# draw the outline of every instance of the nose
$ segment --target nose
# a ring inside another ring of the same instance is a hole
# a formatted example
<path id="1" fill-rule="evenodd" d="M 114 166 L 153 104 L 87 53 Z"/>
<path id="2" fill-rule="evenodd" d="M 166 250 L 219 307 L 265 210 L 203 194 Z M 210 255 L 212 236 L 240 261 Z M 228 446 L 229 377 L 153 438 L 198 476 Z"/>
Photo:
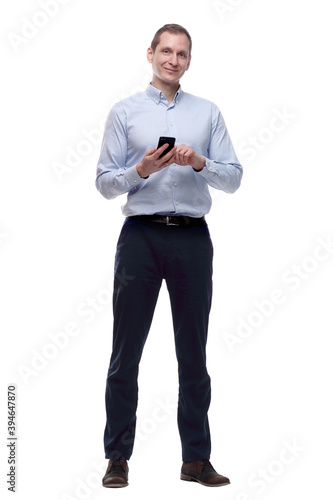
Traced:
<path id="1" fill-rule="evenodd" d="M 169 62 L 174 66 L 177 66 L 178 62 L 177 54 L 175 53 L 173 53 L 170 58 Z"/>

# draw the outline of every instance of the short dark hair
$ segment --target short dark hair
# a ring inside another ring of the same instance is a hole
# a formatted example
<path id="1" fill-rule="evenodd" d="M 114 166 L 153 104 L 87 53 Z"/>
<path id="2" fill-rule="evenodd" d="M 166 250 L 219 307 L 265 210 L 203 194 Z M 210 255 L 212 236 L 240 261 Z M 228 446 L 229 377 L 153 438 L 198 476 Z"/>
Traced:
<path id="1" fill-rule="evenodd" d="M 180 25 L 176 24 L 166 24 L 157 31 L 151 43 L 151 47 L 154 53 L 156 49 L 156 48 L 160 41 L 161 34 L 167 31 L 168 32 L 176 34 L 185 34 L 187 37 L 189 41 L 190 45 L 189 52 L 189 56 L 191 55 L 192 45 L 192 41 L 191 37 L 189 33 L 185 28 Z"/>

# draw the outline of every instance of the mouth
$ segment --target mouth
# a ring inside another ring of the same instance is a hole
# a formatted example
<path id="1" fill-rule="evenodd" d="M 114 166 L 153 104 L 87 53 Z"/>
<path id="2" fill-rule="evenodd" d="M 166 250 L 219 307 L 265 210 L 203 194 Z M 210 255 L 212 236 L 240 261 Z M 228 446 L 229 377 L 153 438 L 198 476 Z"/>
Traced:
<path id="1" fill-rule="evenodd" d="M 178 70 L 174 70 L 169 68 L 165 68 L 166 71 L 170 73 L 174 73 L 173 74 L 178 72 Z"/>

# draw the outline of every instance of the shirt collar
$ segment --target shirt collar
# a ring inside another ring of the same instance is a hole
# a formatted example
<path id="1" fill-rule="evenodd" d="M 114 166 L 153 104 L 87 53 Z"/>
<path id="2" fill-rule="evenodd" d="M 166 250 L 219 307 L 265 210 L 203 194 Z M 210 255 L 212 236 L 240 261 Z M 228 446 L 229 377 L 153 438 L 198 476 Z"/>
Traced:
<path id="1" fill-rule="evenodd" d="M 147 95 L 158 105 L 161 101 L 165 101 L 166 99 L 163 93 L 158 89 L 150 84 L 149 84 L 146 90 Z M 181 85 L 175 95 L 173 102 L 174 103 L 178 102 L 182 96 L 183 92 Z"/>

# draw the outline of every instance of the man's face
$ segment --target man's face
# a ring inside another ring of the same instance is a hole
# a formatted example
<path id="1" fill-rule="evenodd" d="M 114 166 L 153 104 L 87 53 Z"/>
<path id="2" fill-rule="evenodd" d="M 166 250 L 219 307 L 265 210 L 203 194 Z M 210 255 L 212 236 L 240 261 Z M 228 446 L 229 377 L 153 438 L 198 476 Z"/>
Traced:
<path id="1" fill-rule="evenodd" d="M 177 83 L 185 73 L 189 67 L 191 58 L 189 53 L 190 43 L 186 35 L 184 34 L 174 34 L 166 31 L 161 35 L 159 44 L 158 44 L 154 53 L 151 48 L 148 48 L 147 55 L 147 59 L 152 65 L 154 78 L 169 84 Z"/>

